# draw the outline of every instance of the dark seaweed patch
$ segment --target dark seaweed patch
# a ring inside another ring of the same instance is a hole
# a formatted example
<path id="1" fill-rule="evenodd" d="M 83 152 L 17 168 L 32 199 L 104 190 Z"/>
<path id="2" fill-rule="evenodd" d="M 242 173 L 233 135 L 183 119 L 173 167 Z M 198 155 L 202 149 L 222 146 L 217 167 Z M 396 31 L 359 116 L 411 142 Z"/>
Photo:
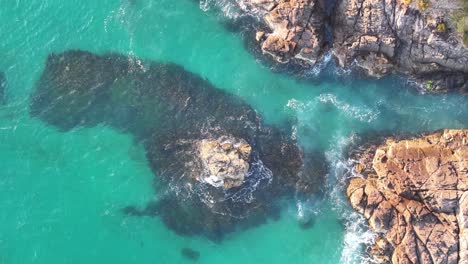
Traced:
<path id="1" fill-rule="evenodd" d="M 143 210 L 133 207 L 124 208 L 123 213 L 135 216 L 159 216 L 169 228 L 182 235 L 203 235 L 214 240 L 221 240 L 226 233 L 264 223 L 270 215 L 278 216 L 278 209 L 275 200 L 285 195 L 300 192 L 307 194 L 318 192 L 323 174 L 323 156 L 313 155 L 315 159 L 305 156 L 308 161 L 304 168 L 304 155 L 293 140 L 277 127 L 264 125 L 256 111 L 240 99 L 217 88 L 204 79 L 175 64 L 150 62 L 138 63 L 127 57 L 114 54 L 98 55 L 82 51 L 69 51 L 49 56 L 43 73 L 31 98 L 30 114 L 64 131 L 80 127 L 90 127 L 101 123 L 133 135 L 137 141 L 143 144 L 148 162 L 156 177 L 158 192 L 164 195 L 156 202 L 149 203 Z M 203 168 L 195 158 L 197 152 L 196 143 L 203 139 L 217 138 L 227 135 L 243 139 L 252 147 L 249 176 L 241 186 L 229 189 L 217 188 L 197 180 L 195 176 L 203 173 Z"/>
<path id="2" fill-rule="evenodd" d="M 312 228 L 315 224 L 315 218 L 306 218 L 308 219 L 300 220 L 299 223 L 299 227 L 304 230 L 306 230 Z"/>
<path id="3" fill-rule="evenodd" d="M 186 258 L 193 261 L 197 261 L 200 257 L 200 252 L 192 249 L 190 248 L 182 248 L 181 251 L 181 255 Z"/>

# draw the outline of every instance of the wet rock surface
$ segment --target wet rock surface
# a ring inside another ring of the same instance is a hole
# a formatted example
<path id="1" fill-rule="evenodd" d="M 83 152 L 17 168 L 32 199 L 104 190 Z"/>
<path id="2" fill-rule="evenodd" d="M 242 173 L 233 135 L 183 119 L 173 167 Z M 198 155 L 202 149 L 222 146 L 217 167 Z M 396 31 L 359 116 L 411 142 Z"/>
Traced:
<path id="1" fill-rule="evenodd" d="M 290 193 L 302 192 L 308 195 L 319 192 L 321 179 L 326 172 L 320 157 L 313 156 L 312 169 L 303 169 L 305 156 L 292 139 L 276 127 L 264 125 L 259 115 L 248 105 L 236 97 L 214 87 L 207 81 L 175 64 L 166 63 L 144 62 L 116 54 L 98 55 L 82 51 L 69 51 L 59 54 L 53 54 L 48 57 L 45 69 L 31 97 L 30 114 L 64 131 L 80 127 L 87 127 L 104 124 L 133 135 L 144 147 L 148 163 L 155 175 L 155 188 L 164 195 L 157 201 L 142 209 L 130 207 L 123 210 L 129 214 L 139 216 L 160 216 L 166 224 L 176 232 L 186 235 L 204 235 L 219 240 L 225 233 L 264 222 L 267 217 L 276 214 L 275 200 Z"/>
<path id="2" fill-rule="evenodd" d="M 357 177 L 351 178 L 347 190 L 347 195 L 353 208 L 363 215 L 368 220 L 370 228 L 377 233 L 377 239 L 369 252 L 377 263 L 468 263 L 468 130 L 446 130 L 411 139 L 401 140 L 390 138 L 381 145 L 369 144 L 351 154 L 351 159 L 355 160 L 355 170 Z"/>

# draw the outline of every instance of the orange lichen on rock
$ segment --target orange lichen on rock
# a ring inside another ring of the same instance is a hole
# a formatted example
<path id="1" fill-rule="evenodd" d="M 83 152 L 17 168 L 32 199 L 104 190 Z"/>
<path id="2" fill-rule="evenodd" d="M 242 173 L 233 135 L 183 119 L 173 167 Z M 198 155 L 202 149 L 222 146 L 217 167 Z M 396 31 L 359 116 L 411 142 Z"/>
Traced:
<path id="1" fill-rule="evenodd" d="M 378 238 L 369 252 L 378 263 L 468 263 L 468 130 L 447 130 L 418 138 L 398 141 L 390 140 L 378 147 L 373 146 L 355 155 L 360 171 L 356 170 L 361 177 L 351 179 L 346 192 L 352 207 L 365 216 L 371 229 L 377 233 Z"/>

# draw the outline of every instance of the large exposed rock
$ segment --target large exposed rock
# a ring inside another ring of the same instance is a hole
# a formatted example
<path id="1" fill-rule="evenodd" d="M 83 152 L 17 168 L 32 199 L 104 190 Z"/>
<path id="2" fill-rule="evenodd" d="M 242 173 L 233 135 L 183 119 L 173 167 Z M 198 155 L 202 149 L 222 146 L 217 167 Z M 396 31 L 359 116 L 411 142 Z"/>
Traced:
<path id="1" fill-rule="evenodd" d="M 274 200 L 285 195 L 301 192 L 309 194 L 319 191 L 321 177 L 325 174 L 322 160 L 306 163 L 317 165 L 314 169 L 303 169 L 305 156 L 293 140 L 279 128 L 263 124 L 260 116 L 244 101 L 217 88 L 207 81 L 175 64 L 137 61 L 133 58 L 114 54 L 100 55 L 82 51 L 69 51 L 49 56 L 44 70 L 31 97 L 30 114 L 64 131 L 80 127 L 89 127 L 104 124 L 133 135 L 136 141 L 143 144 L 148 162 L 157 179 L 157 193 L 163 196 L 154 204 L 150 203 L 143 211 L 128 207 L 127 212 L 139 215 L 159 215 L 169 227 L 182 234 L 199 234 L 219 239 L 224 233 L 235 230 L 239 226 L 246 226 L 264 221 L 274 209 Z"/>
<path id="2" fill-rule="evenodd" d="M 219 139 L 205 139 L 198 142 L 198 149 L 199 151 L 197 156 L 201 161 L 203 163 L 206 174 L 200 177 L 199 175 L 199 180 L 206 182 L 216 187 L 220 187 L 222 186 L 227 189 L 238 187 L 244 183 L 244 179 L 248 176 L 249 166 L 249 161 L 252 150 L 252 148 L 246 141 L 228 137 L 224 137 Z"/>
<path id="3" fill-rule="evenodd" d="M 261 17 L 267 26 L 268 30 L 259 30 L 255 36 L 263 52 L 270 55 L 277 61 L 282 63 L 286 63 L 292 60 L 309 65 L 314 65 L 321 60 L 324 52 L 325 26 L 325 17 L 323 7 L 318 0 L 237 0 L 241 7 L 247 11 Z"/>
<path id="4" fill-rule="evenodd" d="M 445 92 L 450 89 L 468 92 L 468 48 L 463 42 L 463 33 L 459 29 L 462 25 L 454 17 L 458 14 L 464 15 L 468 13 L 466 1 L 461 0 L 338 0 L 333 17 L 333 25 L 334 39 L 333 52 L 342 67 L 346 67 L 355 62 L 357 66 L 363 69 L 370 75 L 379 77 L 396 72 L 408 75 L 415 79 L 421 88 L 429 92 Z"/>
<path id="5" fill-rule="evenodd" d="M 390 138 L 381 146 L 370 145 L 359 151 L 354 152 L 351 156 L 356 162 L 355 171 L 359 176 L 351 179 L 347 188 L 347 194 L 352 206 L 368 220 L 370 228 L 377 233 L 378 237 L 370 252 L 378 263 L 468 263 L 468 130 L 447 130 L 433 134 L 406 140 L 395 140 Z"/>

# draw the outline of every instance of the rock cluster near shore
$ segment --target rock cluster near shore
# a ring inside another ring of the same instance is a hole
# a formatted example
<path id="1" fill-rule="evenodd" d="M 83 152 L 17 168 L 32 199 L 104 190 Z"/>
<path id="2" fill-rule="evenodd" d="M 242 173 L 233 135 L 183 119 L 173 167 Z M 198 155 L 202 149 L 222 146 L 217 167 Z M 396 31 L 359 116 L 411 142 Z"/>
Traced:
<path id="1" fill-rule="evenodd" d="M 244 10 L 251 12 L 262 17 L 268 28 L 267 30 L 258 30 L 256 34 L 256 39 L 260 44 L 263 52 L 270 55 L 277 61 L 281 63 L 286 63 L 294 60 L 297 62 L 305 62 L 313 65 L 320 62 L 324 51 L 325 25 L 325 16 L 323 6 L 318 3 L 318 1 L 306 0 L 239 0 L 238 2 Z"/>
<path id="2" fill-rule="evenodd" d="M 468 130 L 445 130 L 445 131 L 407 140 L 388 139 L 382 146 L 368 145 L 365 149 L 351 153 L 351 158 L 356 161 L 355 171 L 360 177 L 351 178 L 346 192 L 353 208 L 363 215 L 368 220 L 370 228 L 377 233 L 378 237 L 369 252 L 378 263 L 468 263 Z"/>
<path id="3" fill-rule="evenodd" d="M 242 8 L 260 18 L 267 26 L 267 30 L 257 29 L 256 38 L 264 54 L 271 55 L 274 60 L 283 63 L 292 61 L 301 65 L 312 66 L 321 61 L 324 55 L 330 48 L 339 65 L 346 68 L 353 66 L 374 77 L 382 77 L 392 73 L 399 73 L 407 75 L 413 79 L 420 89 L 428 93 L 438 93 L 453 90 L 468 94 L 468 25 L 464 21 L 468 20 L 468 4 L 461 0 L 344 0 L 331 1 L 309 0 L 236 0 Z M 328 18 L 325 9 L 334 9 Z M 334 38 L 326 37 L 328 31 Z"/>

